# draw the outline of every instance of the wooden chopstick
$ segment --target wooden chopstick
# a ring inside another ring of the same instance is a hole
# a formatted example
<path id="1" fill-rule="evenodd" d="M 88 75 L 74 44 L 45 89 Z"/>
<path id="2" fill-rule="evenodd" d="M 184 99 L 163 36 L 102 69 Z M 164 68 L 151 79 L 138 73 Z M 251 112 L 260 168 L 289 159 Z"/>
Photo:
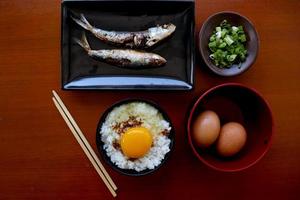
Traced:
<path id="1" fill-rule="evenodd" d="M 103 173 L 100 169 L 96 162 L 93 158 L 85 145 L 77 133 L 75 129 L 72 125 L 66 114 L 64 112 L 62 108 L 57 101 L 53 96 L 52 99 L 55 105 L 63 118 L 73 134 L 79 144 L 90 161 L 99 175 L 102 179 L 107 187 L 110 191 L 113 196 L 116 197 L 116 193 L 115 191 L 110 184 Z"/>
<path id="2" fill-rule="evenodd" d="M 114 191 L 118 188 L 116 186 L 108 174 L 93 150 L 89 144 L 78 126 L 75 121 L 70 114 L 60 98 L 59 97 L 55 91 L 53 91 L 54 97 L 52 98 L 54 103 L 58 110 L 70 129 L 79 144 L 96 170 L 99 175 L 102 179 L 114 197 L 116 197 L 116 192 Z"/>
<path id="3" fill-rule="evenodd" d="M 101 170 L 107 178 L 107 179 L 115 191 L 117 188 L 115 184 L 109 175 L 93 150 L 89 143 L 86 139 L 83 133 L 70 113 L 59 96 L 58 95 L 53 89 L 52 92 L 54 96 L 54 97 L 57 101 L 67 116 L 71 123 L 73 125 L 79 136 L 82 140 L 85 145 L 90 152 L 92 156 L 93 157 L 100 168 Z"/>

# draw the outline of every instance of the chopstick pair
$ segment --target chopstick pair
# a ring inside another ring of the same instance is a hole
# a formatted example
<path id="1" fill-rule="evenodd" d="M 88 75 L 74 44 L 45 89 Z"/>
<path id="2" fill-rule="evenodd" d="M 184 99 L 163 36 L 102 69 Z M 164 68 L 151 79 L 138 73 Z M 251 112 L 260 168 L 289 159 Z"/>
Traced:
<path id="1" fill-rule="evenodd" d="M 111 178 L 98 158 L 82 132 L 77 124 L 71 115 L 61 99 L 58 95 L 53 89 L 52 91 L 53 95 L 52 99 L 56 107 L 73 134 L 79 144 L 88 158 L 103 181 L 113 196 L 113 198 L 117 196 L 116 192 L 117 188 L 115 184 Z"/>

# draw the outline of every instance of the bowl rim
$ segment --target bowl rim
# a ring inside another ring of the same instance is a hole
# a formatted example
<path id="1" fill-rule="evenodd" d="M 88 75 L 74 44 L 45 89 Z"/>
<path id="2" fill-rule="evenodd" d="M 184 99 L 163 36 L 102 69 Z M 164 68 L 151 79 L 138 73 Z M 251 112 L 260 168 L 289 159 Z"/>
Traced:
<path id="1" fill-rule="evenodd" d="M 257 31 L 250 19 L 239 13 L 234 11 L 220 11 L 209 16 L 203 23 L 199 32 L 198 37 L 198 47 L 202 58 L 208 68 L 214 73 L 220 76 L 227 77 L 231 77 L 239 75 L 245 72 L 254 64 L 257 59 L 260 47 L 260 39 Z M 208 62 L 208 57 L 207 59 L 204 55 L 204 50 L 201 45 L 201 40 L 203 36 L 205 29 L 210 20 L 214 17 L 222 14 L 232 14 L 244 19 L 249 23 L 255 34 L 257 39 L 255 42 L 257 43 L 257 49 L 255 53 L 254 52 L 254 57 L 248 65 L 236 73 L 232 74 L 223 74 L 223 73 L 216 70 L 212 67 L 211 68 L 211 63 Z"/>
<path id="2" fill-rule="evenodd" d="M 274 116 L 270 105 L 257 90 L 251 87 L 249 87 L 239 83 L 224 83 L 213 87 L 209 89 L 198 98 L 194 104 L 189 114 L 187 127 L 188 139 L 190 146 L 191 147 L 193 152 L 200 161 L 201 161 L 208 166 L 218 171 L 229 172 L 235 172 L 244 170 L 254 165 L 260 160 L 264 157 L 264 156 L 269 150 L 272 145 L 273 141 L 274 133 L 275 133 Z M 226 169 L 218 167 L 210 163 L 203 158 L 198 152 L 194 146 L 192 137 L 191 136 L 191 131 L 192 119 L 196 109 L 200 103 L 207 95 L 216 90 L 225 87 L 236 87 L 248 90 L 254 94 L 259 98 L 260 98 L 265 105 L 270 115 L 271 121 L 271 134 L 269 140 L 269 141 L 266 147 L 263 151 L 261 155 L 252 162 L 249 164 L 242 167 L 237 168 L 233 169 Z"/>
<path id="3" fill-rule="evenodd" d="M 116 171 L 123 175 L 131 176 L 136 177 L 141 176 L 148 175 L 156 171 L 162 167 L 169 158 L 170 157 L 175 145 L 175 130 L 172 122 L 170 118 L 164 110 L 154 101 L 143 98 L 127 98 L 117 101 L 106 108 L 106 109 L 102 114 L 98 122 L 96 129 L 96 145 L 99 153 L 100 153 L 103 160 Z M 100 132 L 102 125 L 106 119 L 107 116 L 115 107 L 130 103 L 132 103 L 133 102 L 141 102 L 146 103 L 152 106 L 158 110 L 161 113 L 165 120 L 169 122 L 171 129 L 170 133 L 168 137 L 171 141 L 169 146 L 170 150 L 165 156 L 161 163 L 153 169 L 147 169 L 139 172 L 134 170 L 131 170 L 136 172 L 134 173 L 127 172 L 125 171 L 130 171 L 129 169 L 124 169 L 120 168 L 113 163 L 110 159 L 106 152 L 102 147 L 104 145 L 100 145 L 104 142 L 101 141 Z"/>

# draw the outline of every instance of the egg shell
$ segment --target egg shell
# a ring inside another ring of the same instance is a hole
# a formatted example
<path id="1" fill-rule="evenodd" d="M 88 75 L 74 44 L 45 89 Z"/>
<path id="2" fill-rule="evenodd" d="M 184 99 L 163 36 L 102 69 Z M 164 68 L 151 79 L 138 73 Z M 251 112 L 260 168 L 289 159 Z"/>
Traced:
<path id="1" fill-rule="evenodd" d="M 193 137 L 196 144 L 200 147 L 208 147 L 214 143 L 217 139 L 219 135 L 220 129 L 220 120 L 218 116 L 215 112 L 208 110 L 203 112 L 196 118 L 196 119 L 193 125 Z"/>
<path id="2" fill-rule="evenodd" d="M 219 139 L 218 139 L 216 147 L 219 154 L 226 157 L 235 155 L 237 153 L 242 149 L 246 142 L 247 136 L 247 134 L 245 128 L 240 124 L 236 122 L 230 122 L 225 124 L 224 124 L 221 129 Z"/>

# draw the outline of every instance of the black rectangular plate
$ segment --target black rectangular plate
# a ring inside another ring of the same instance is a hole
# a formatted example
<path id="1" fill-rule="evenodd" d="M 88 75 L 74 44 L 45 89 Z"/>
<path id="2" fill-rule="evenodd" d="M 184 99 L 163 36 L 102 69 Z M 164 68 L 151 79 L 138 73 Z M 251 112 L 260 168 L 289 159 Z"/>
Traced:
<path id="1" fill-rule="evenodd" d="M 78 89 L 83 90 L 112 90 L 116 89 L 137 90 L 190 90 L 193 88 L 194 76 L 194 1 L 190 0 L 136 1 L 102 1 L 78 1 L 73 0 L 62 2 L 62 36 L 61 43 L 62 47 L 61 52 L 62 59 L 61 68 L 62 88 L 66 90 Z M 158 24 L 172 23 L 176 25 L 176 30 L 171 37 L 149 50 L 162 56 L 167 60 L 167 64 L 163 67 L 147 69 L 126 69 L 118 67 L 95 60 L 87 55 L 85 51 L 73 41 L 73 38 L 80 38 L 84 31 L 93 50 L 118 48 L 104 43 L 98 39 L 89 32 L 85 31 L 70 18 L 71 14 L 78 15 L 82 12 L 90 23 L 96 27 L 107 30 L 124 31 L 136 31 L 145 30 Z"/>

